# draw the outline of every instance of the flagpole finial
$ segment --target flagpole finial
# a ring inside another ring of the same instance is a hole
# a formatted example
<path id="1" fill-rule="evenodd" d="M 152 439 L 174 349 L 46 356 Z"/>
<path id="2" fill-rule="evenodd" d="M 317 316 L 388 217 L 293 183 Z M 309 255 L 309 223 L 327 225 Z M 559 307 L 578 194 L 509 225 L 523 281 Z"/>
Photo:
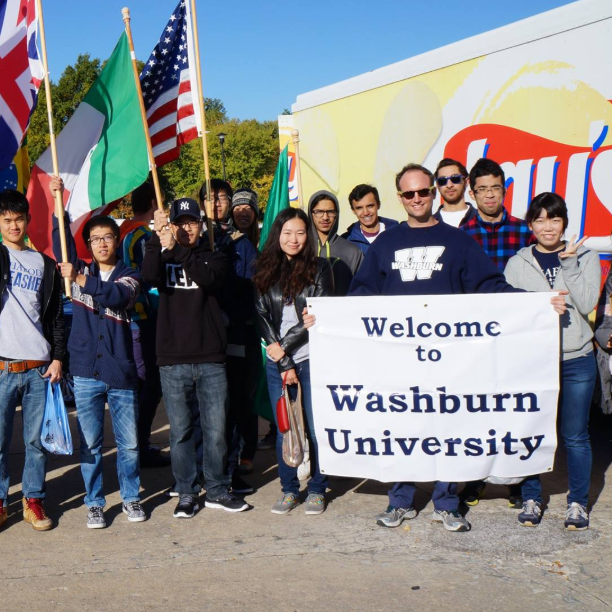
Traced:
<path id="1" fill-rule="evenodd" d="M 122 12 L 124 22 L 125 21 L 130 20 L 130 12 L 128 7 L 123 7 L 121 12 Z"/>
<path id="2" fill-rule="evenodd" d="M 291 136 L 293 137 L 294 143 L 296 139 L 299 141 L 299 131 L 298 129 L 294 129 L 291 132 Z"/>

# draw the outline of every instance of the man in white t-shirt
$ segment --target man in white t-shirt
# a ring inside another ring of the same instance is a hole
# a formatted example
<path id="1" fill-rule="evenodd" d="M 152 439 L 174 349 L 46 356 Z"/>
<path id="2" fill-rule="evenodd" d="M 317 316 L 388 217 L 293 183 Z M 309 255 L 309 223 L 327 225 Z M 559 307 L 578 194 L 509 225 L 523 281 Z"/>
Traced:
<path id="1" fill-rule="evenodd" d="M 440 161 L 434 173 L 435 181 L 441 197 L 441 206 L 434 215 L 437 220 L 458 228 L 466 223 L 476 212 L 474 207 L 465 201 L 465 194 L 467 187 L 468 172 L 464 165 L 457 161 L 450 158 L 446 158 Z"/>
<path id="2" fill-rule="evenodd" d="M 52 259 L 27 247 L 26 242 L 27 227 L 30 221 L 29 204 L 24 195 L 17 191 L 7 190 L 0 193 L 0 233 L 2 237 L 0 248 L 0 528 L 8 517 L 8 498 L 9 482 L 8 455 L 16 409 L 21 405 L 25 451 L 22 485 L 24 520 L 38 531 L 51 530 L 52 522 L 44 510 L 46 464 L 47 458 L 41 443 L 41 437 L 48 381 L 54 383 L 61 379 L 65 348 L 63 312 L 61 296 L 61 280 Z"/>

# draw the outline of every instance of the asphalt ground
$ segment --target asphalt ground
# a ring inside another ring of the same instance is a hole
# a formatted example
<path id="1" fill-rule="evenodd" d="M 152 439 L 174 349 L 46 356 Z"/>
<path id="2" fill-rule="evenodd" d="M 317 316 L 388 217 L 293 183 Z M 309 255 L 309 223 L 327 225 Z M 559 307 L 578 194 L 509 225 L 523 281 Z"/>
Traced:
<path id="1" fill-rule="evenodd" d="M 612 418 L 593 413 L 591 429 L 595 456 L 591 494 L 591 529 L 580 533 L 563 530 L 567 476 L 563 451 L 559 451 L 554 471 L 543 476 L 546 508 L 541 526 L 528 529 L 517 524 L 517 511 L 507 507 L 507 487 L 489 486 L 484 499 L 466 513 L 473 529 L 466 533 L 451 533 L 431 521 L 430 483 L 419 484 L 416 502 L 418 517 L 393 530 L 377 527 L 373 517 L 387 506 L 387 484 L 331 477 L 328 508 L 322 516 L 306 516 L 300 506 L 286 516 L 271 515 L 270 507 L 280 492 L 274 450 L 258 451 L 254 473 L 246 478 L 257 490 L 246 498 L 254 508 L 237 514 L 204 508 L 191 520 L 172 518 L 175 501 L 164 494 L 173 481 L 170 468 L 142 470 L 142 498 L 150 519 L 144 523 L 129 523 L 121 511 L 111 425 L 107 413 L 104 471 L 107 529 L 87 530 L 74 409 L 69 416 L 77 452 L 72 457 L 49 457 L 46 507 L 56 526 L 49 532 L 36 532 L 22 520 L 20 482 L 23 460 L 20 421 L 17 417 L 11 450 L 10 518 L 0 533 L 0 608 L 1 612 L 34 611 L 194 610 L 269 611 L 418 609 L 422 611 L 565 610 L 603 611 L 612 608 L 612 487 L 606 480 L 612 458 Z M 168 429 L 162 406 L 154 424 L 153 443 L 167 448 Z"/>

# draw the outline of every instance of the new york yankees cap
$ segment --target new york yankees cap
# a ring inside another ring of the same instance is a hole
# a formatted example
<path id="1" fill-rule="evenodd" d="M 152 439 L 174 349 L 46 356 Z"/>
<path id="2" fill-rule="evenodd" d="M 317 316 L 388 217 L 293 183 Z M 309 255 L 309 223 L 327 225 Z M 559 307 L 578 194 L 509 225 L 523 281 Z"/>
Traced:
<path id="1" fill-rule="evenodd" d="M 197 202 L 191 198 L 179 198 L 172 202 L 170 210 L 170 221 L 173 222 L 179 217 L 184 216 L 190 216 L 200 221 L 201 215 L 201 210 Z"/>

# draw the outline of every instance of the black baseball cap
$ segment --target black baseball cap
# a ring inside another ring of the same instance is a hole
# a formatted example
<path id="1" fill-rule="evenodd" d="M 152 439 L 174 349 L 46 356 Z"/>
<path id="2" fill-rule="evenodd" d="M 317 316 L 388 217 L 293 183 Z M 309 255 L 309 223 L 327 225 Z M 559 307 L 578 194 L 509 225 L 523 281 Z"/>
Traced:
<path id="1" fill-rule="evenodd" d="M 179 198 L 172 202 L 170 210 L 170 221 L 173 222 L 179 217 L 184 216 L 191 216 L 199 221 L 201 218 L 201 210 L 198 203 L 193 198 Z"/>

